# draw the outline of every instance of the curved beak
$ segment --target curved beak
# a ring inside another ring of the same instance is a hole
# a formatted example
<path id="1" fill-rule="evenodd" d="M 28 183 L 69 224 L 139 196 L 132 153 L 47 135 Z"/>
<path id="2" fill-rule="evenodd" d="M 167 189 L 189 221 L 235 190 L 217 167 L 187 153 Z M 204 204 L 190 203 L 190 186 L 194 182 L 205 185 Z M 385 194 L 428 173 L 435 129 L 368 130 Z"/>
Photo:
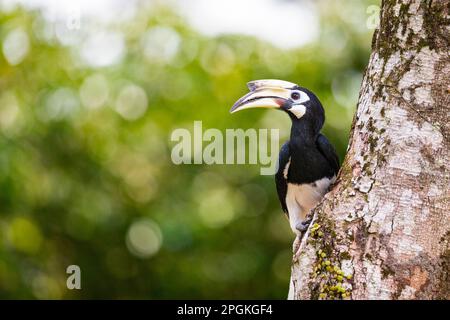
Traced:
<path id="1" fill-rule="evenodd" d="M 250 92 L 238 100 L 233 106 L 230 111 L 230 114 L 244 109 L 255 108 L 281 108 L 290 97 L 290 89 L 295 87 L 296 85 L 287 81 L 277 80 L 258 80 L 247 83 L 247 85 L 251 92 Z"/>

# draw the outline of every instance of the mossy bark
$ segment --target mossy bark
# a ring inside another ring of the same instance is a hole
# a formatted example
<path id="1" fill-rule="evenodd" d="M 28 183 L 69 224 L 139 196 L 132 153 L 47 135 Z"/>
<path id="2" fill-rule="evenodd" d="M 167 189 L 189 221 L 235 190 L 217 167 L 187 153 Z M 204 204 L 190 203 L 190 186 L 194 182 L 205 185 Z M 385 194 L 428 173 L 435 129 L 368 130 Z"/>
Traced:
<path id="1" fill-rule="evenodd" d="M 450 0 L 431 1 L 415 0 L 391 0 L 382 2 L 380 25 L 374 34 L 372 52 L 362 85 L 349 143 L 349 149 L 335 186 L 312 212 L 313 222 L 302 240 L 299 258 L 293 263 L 289 299 L 450 299 L 450 118 L 450 95 L 449 14 Z"/>

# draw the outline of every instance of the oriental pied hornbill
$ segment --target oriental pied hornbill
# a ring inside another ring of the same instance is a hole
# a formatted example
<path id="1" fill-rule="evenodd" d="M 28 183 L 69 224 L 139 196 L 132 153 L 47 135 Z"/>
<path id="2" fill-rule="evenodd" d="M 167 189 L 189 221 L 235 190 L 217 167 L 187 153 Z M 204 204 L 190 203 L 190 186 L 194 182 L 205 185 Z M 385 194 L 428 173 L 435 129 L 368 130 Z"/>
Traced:
<path id="1" fill-rule="evenodd" d="M 286 213 L 292 229 L 297 236 L 293 249 L 297 251 L 301 235 L 307 228 L 310 222 L 307 218 L 309 212 L 322 198 L 328 190 L 329 185 L 334 183 L 339 167 L 339 159 L 333 147 L 324 135 L 320 133 L 325 120 L 324 110 L 321 103 L 314 93 L 307 89 L 286 81 L 278 80 L 258 80 L 247 83 L 250 92 L 237 101 L 230 110 L 231 113 L 250 108 L 274 108 L 285 111 L 292 120 L 290 139 L 281 147 L 277 172 L 275 176 L 277 190 L 282 209 Z"/>

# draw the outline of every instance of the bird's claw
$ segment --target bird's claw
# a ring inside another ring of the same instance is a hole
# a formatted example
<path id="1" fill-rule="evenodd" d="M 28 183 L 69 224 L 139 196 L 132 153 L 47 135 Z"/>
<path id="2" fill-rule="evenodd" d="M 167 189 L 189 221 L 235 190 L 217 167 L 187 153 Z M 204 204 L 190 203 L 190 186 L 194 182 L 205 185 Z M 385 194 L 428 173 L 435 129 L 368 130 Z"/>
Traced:
<path id="1" fill-rule="evenodd" d="M 296 225 L 296 229 L 300 232 L 303 233 L 307 230 L 312 220 L 312 218 L 310 218 L 301 222 Z"/>

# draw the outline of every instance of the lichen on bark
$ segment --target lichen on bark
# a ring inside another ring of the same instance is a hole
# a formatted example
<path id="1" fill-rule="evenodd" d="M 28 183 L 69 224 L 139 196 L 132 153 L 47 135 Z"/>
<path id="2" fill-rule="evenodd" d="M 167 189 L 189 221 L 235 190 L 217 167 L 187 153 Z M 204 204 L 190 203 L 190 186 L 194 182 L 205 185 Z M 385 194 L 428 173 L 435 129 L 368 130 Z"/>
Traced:
<path id="1" fill-rule="evenodd" d="M 336 184 L 312 213 L 315 219 L 301 243 L 299 260 L 293 263 L 289 299 L 326 299 L 330 298 L 377 299 L 449 299 L 450 231 L 450 179 L 449 92 L 450 88 L 449 27 L 449 1 L 391 0 L 382 3 L 379 31 L 375 32 L 370 60 L 363 81 L 350 136 L 349 147 Z"/>

